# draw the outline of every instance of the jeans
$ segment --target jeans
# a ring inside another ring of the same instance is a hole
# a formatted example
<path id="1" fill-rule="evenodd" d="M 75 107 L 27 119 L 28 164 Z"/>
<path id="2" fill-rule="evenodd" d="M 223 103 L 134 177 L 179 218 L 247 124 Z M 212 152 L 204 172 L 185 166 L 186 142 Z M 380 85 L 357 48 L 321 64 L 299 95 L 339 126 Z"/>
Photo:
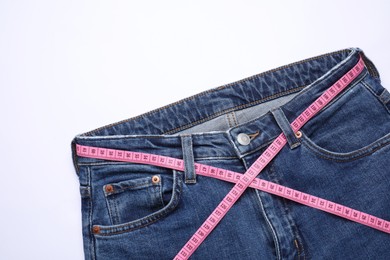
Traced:
<path id="1" fill-rule="evenodd" d="M 280 122 L 291 122 L 328 88 L 357 63 L 362 56 L 366 66 L 361 74 L 327 106 L 301 128 L 301 138 L 291 138 L 289 142 L 260 174 L 259 178 L 305 192 L 371 214 L 390 221 L 390 93 L 381 85 L 378 71 L 360 49 L 351 48 L 304 60 L 207 91 L 145 114 L 76 136 L 72 143 L 74 164 L 79 178 L 82 203 L 82 216 L 85 259 L 172 259 L 230 190 L 232 183 L 195 174 L 194 162 L 244 173 L 286 126 Z M 191 259 L 389 259 L 390 235 L 360 224 L 249 187 L 215 229 L 193 254 Z M 75 152 L 75 144 L 156 154 L 183 159 L 186 164 L 186 171 L 177 171 L 154 166 L 80 157 Z M 94 224 L 104 227 L 104 234 L 94 230 Z"/>

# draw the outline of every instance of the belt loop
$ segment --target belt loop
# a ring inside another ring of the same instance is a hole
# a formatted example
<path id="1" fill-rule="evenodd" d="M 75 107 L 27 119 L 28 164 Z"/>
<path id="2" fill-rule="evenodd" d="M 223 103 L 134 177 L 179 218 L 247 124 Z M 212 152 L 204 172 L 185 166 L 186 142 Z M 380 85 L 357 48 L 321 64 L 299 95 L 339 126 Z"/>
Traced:
<path id="1" fill-rule="evenodd" d="M 184 167 L 185 179 L 185 183 L 195 184 L 196 182 L 196 175 L 194 163 L 194 157 L 193 152 L 192 139 L 191 135 L 181 135 L 182 150 L 183 154 Z"/>
<path id="2" fill-rule="evenodd" d="M 296 136 L 291 127 L 290 123 L 286 117 L 281 107 L 271 110 L 271 112 L 273 115 L 277 123 L 283 132 L 286 138 L 291 149 L 293 149 L 299 146 L 300 145 L 300 141 Z"/>

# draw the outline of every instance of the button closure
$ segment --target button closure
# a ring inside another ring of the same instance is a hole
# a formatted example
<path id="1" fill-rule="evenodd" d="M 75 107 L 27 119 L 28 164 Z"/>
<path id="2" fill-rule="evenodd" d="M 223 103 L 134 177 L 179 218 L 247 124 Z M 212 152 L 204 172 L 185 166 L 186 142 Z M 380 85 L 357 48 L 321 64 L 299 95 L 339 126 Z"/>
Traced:
<path id="1" fill-rule="evenodd" d="M 250 139 L 249 135 L 248 135 L 244 133 L 241 133 L 237 135 L 237 139 L 238 143 L 245 146 L 250 144 L 251 139 Z"/>

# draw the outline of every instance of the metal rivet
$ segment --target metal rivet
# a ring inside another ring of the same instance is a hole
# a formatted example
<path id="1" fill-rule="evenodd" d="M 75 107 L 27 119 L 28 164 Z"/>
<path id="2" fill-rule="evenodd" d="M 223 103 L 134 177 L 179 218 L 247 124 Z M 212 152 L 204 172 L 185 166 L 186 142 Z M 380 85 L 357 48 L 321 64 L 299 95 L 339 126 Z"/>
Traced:
<path id="1" fill-rule="evenodd" d="M 295 135 L 297 138 L 301 138 L 302 136 L 302 135 L 301 131 L 297 131 L 295 134 Z"/>
<path id="2" fill-rule="evenodd" d="M 114 191 L 114 187 L 110 184 L 109 184 L 105 186 L 105 191 L 108 193 L 110 193 Z"/>
<path id="3" fill-rule="evenodd" d="M 156 175 L 152 177 L 152 182 L 155 184 L 160 182 L 160 177 Z"/>
<path id="4" fill-rule="evenodd" d="M 100 227 L 98 226 L 93 226 L 92 230 L 94 234 L 96 234 L 100 233 Z"/>
<path id="5" fill-rule="evenodd" d="M 249 145 L 249 144 L 251 140 L 249 136 L 250 135 L 248 135 L 244 133 L 241 133 L 237 135 L 237 140 L 239 144 L 244 145 Z"/>

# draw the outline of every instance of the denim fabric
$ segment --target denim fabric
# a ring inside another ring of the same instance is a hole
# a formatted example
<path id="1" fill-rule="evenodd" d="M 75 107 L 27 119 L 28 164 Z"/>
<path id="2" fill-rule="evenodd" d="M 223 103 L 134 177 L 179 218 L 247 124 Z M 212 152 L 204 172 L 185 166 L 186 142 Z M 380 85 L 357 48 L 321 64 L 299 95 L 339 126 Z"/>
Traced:
<path id="1" fill-rule="evenodd" d="M 172 259 L 234 185 L 230 183 L 194 174 L 193 161 L 243 173 L 282 131 L 289 135 L 289 142 L 260 174 L 261 178 L 339 203 L 390 221 L 390 93 L 380 85 L 379 73 L 361 50 L 352 48 L 312 58 L 256 75 L 194 96 L 157 110 L 76 136 L 72 144 L 75 168 L 79 177 L 82 202 L 82 216 L 85 259 Z M 191 259 L 389 259 L 390 235 L 371 228 L 270 194 L 249 188 L 237 202 L 193 255 Z M 75 144 L 151 153 L 185 159 L 186 165 L 184 172 L 151 166 L 78 157 L 75 152 Z M 295 139 L 287 124 L 292 121 L 329 87 L 356 64 L 362 55 L 367 68 L 337 97 L 301 129 L 302 137 Z M 242 144 L 237 136 L 243 133 L 250 137 L 250 144 Z M 93 225 L 101 225 L 108 229 L 105 233 L 93 232 Z"/>

